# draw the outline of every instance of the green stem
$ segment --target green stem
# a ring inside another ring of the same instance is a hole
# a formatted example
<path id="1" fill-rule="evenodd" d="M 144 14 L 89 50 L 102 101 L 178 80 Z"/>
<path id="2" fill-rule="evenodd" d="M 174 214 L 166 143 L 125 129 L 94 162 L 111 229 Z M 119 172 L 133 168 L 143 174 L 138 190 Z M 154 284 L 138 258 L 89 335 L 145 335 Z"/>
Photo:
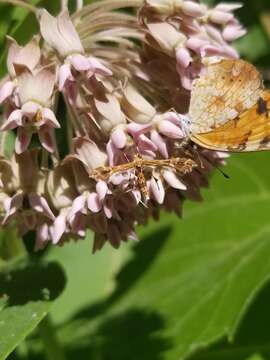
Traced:
<path id="1" fill-rule="evenodd" d="M 44 353 L 46 357 L 47 360 L 66 360 L 65 355 L 57 337 L 56 331 L 55 328 L 52 323 L 51 319 L 49 315 L 47 315 L 40 323 L 38 326 L 40 337 L 43 343 L 44 349 Z"/>
<path id="2" fill-rule="evenodd" d="M 35 14 L 37 14 L 37 8 L 34 6 L 21 0 L 0 0 L 0 4 L 1 2 L 4 3 L 9 3 L 14 5 L 17 6 L 23 7 L 28 10 L 34 13 Z"/>

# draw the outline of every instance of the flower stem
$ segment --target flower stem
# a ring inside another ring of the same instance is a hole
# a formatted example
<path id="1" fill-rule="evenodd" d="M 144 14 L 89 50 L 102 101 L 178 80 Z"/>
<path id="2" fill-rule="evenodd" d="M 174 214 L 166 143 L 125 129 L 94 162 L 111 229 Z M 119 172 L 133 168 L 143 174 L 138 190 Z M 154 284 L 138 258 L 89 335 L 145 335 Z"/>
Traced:
<path id="1" fill-rule="evenodd" d="M 47 315 L 40 323 L 38 326 L 40 337 L 43 343 L 44 349 L 44 353 L 47 360 L 66 360 L 65 355 L 61 346 L 59 343 L 57 336 L 56 331 L 52 323 L 51 319 L 49 315 Z"/>
<path id="2" fill-rule="evenodd" d="M 18 6 L 23 7 L 28 10 L 34 13 L 35 14 L 37 14 L 37 8 L 34 6 L 28 3 L 21 0 L 0 0 L 0 4 L 1 2 L 4 3 L 8 3 Z"/>

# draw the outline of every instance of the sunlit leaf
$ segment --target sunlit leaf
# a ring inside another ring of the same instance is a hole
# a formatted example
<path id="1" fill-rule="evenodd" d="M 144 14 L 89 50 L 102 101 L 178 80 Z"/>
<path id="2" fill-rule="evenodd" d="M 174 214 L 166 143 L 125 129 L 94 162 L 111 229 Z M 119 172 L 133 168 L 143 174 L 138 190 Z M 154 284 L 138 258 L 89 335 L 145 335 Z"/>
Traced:
<path id="1" fill-rule="evenodd" d="M 65 281 L 65 277 L 60 267 L 55 263 L 29 263 L 25 262 L 17 262 L 4 268 L 0 273 L 0 359 L 5 359 L 26 336 L 32 331 L 48 312 L 53 302 L 60 294 L 64 287 Z"/>

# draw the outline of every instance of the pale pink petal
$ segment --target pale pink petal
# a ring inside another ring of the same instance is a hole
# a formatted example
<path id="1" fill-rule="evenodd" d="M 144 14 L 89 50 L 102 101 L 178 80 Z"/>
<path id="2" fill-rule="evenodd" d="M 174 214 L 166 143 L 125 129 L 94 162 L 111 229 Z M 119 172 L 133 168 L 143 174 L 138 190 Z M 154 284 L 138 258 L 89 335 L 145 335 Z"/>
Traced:
<path id="1" fill-rule="evenodd" d="M 38 103 L 30 101 L 24 104 L 23 105 L 21 109 L 23 114 L 27 117 L 29 118 L 33 118 L 41 108 L 41 107 Z"/>
<path id="2" fill-rule="evenodd" d="M 132 190 L 131 192 L 136 202 L 136 204 L 139 204 L 140 203 L 142 198 L 141 193 L 139 190 Z"/>
<path id="3" fill-rule="evenodd" d="M 187 188 L 185 184 L 181 182 L 179 178 L 178 178 L 174 172 L 167 170 L 166 169 L 163 173 L 163 176 L 167 183 L 172 187 L 179 190 L 186 190 Z"/>
<path id="4" fill-rule="evenodd" d="M 229 57 L 234 59 L 238 59 L 239 57 L 239 52 L 238 54 L 237 50 L 230 46 L 226 45 L 225 47 L 224 45 L 224 56 Z"/>
<path id="5" fill-rule="evenodd" d="M 135 231 L 130 231 L 127 235 L 128 239 L 133 241 L 138 242 L 139 240 L 138 236 Z"/>
<path id="6" fill-rule="evenodd" d="M 200 53 L 200 51 L 201 47 L 206 46 L 208 43 L 209 45 L 209 40 L 200 38 L 198 37 L 192 37 L 187 40 L 186 45 L 188 48 L 198 53 Z"/>
<path id="7" fill-rule="evenodd" d="M 100 211 L 102 206 L 99 200 L 98 194 L 96 193 L 90 193 L 88 196 L 87 201 L 88 205 L 88 209 L 93 212 L 96 213 Z"/>
<path id="8" fill-rule="evenodd" d="M 13 65 L 21 49 L 21 47 L 17 44 L 16 40 L 8 36 L 7 37 L 7 38 L 9 45 L 7 60 L 7 67 L 9 75 L 13 78 L 16 76 L 15 70 Z"/>
<path id="9" fill-rule="evenodd" d="M 1 127 L 1 131 L 11 130 L 16 128 L 17 127 L 22 125 L 22 114 L 21 110 L 14 110 L 9 116 L 7 120 L 3 123 Z"/>
<path id="10" fill-rule="evenodd" d="M 63 39 L 66 43 L 69 48 L 69 53 L 73 52 L 73 53 L 77 52 L 79 53 L 84 51 L 80 38 L 70 18 L 69 14 L 67 10 L 65 10 L 59 14 L 57 18 L 59 31 L 62 36 Z"/>
<path id="11" fill-rule="evenodd" d="M 60 213 L 56 218 L 53 225 L 52 238 L 52 240 L 53 244 L 57 244 L 60 240 L 62 236 L 65 232 L 66 228 L 66 216 L 64 212 L 60 212 Z"/>
<path id="12" fill-rule="evenodd" d="M 163 116 L 164 120 L 170 121 L 171 122 L 179 127 L 181 127 L 182 122 L 181 117 L 181 116 L 185 117 L 184 116 L 175 112 L 171 111 L 169 112 L 165 112 Z"/>
<path id="13" fill-rule="evenodd" d="M 182 139 L 184 136 L 184 134 L 180 127 L 179 127 L 175 125 L 171 122 L 166 120 L 164 120 L 159 123 L 158 128 L 159 132 L 164 135 L 170 138 L 177 139 Z"/>
<path id="14" fill-rule="evenodd" d="M 11 198 L 9 198 L 9 200 L 5 202 L 6 214 L 2 222 L 3 225 L 7 223 L 11 216 L 15 214 L 17 211 L 17 210 L 21 209 L 23 205 L 23 201 L 24 195 L 21 193 L 17 194 L 16 194 Z"/>
<path id="15" fill-rule="evenodd" d="M 178 48 L 176 52 L 176 59 L 179 65 L 185 68 L 187 68 L 190 64 L 192 62 L 192 58 L 189 52 L 186 48 L 182 47 L 180 48 Z"/>
<path id="16" fill-rule="evenodd" d="M 221 11 L 214 9 L 215 10 L 211 11 L 210 20 L 215 23 L 219 25 L 224 25 L 230 21 L 234 18 L 234 15 L 228 12 Z"/>
<path id="17" fill-rule="evenodd" d="M 89 172 L 92 171 L 98 167 L 103 166 L 104 166 L 107 160 L 107 157 L 105 153 L 101 150 L 99 148 L 96 143 L 91 140 L 87 138 L 82 137 L 78 137 L 74 139 L 74 148 L 77 155 L 80 160 L 85 166 Z"/>
<path id="18" fill-rule="evenodd" d="M 113 206 L 112 202 L 108 201 L 106 201 L 103 206 L 103 208 L 106 218 L 111 219 L 113 216 L 114 211 L 113 210 Z"/>
<path id="19" fill-rule="evenodd" d="M 54 113 L 51 109 L 47 108 L 42 108 L 41 112 L 42 116 L 42 117 L 45 121 L 46 124 L 51 127 L 56 128 L 60 128 L 60 125 L 56 118 Z"/>
<path id="20" fill-rule="evenodd" d="M 181 8 L 185 15 L 187 15 L 193 17 L 200 17 L 204 15 L 205 14 L 205 10 L 204 6 L 193 1 L 183 1 L 181 5 Z"/>
<path id="21" fill-rule="evenodd" d="M 12 94 L 14 90 L 15 86 L 13 81 L 8 81 L 4 83 L 2 87 L 1 85 L 0 92 L 0 104 L 1 104 L 9 98 Z"/>
<path id="22" fill-rule="evenodd" d="M 54 129 L 46 125 L 42 125 L 44 126 L 41 126 L 38 132 L 38 135 L 40 142 L 45 149 L 49 152 L 53 153 L 55 151 L 56 147 L 56 142 L 55 138 Z"/>
<path id="23" fill-rule="evenodd" d="M 224 29 L 222 33 L 223 37 L 225 41 L 232 42 L 241 37 L 245 35 L 247 32 L 243 27 L 238 24 L 228 24 Z"/>
<path id="24" fill-rule="evenodd" d="M 217 5 L 215 9 L 216 9 L 223 12 L 229 12 L 237 10 L 243 7 L 243 4 L 239 2 L 240 3 L 222 3 L 221 1 L 221 3 Z"/>
<path id="25" fill-rule="evenodd" d="M 34 74 L 26 69 L 21 73 L 17 76 L 18 84 L 18 91 L 19 97 L 22 103 L 23 104 L 29 101 L 30 102 L 34 101 L 40 104 L 46 105 L 50 99 L 52 95 L 55 83 L 56 78 L 55 77 L 55 70 L 47 68 L 43 68 Z"/>
<path id="26" fill-rule="evenodd" d="M 39 195 L 34 193 L 30 193 L 28 196 L 30 205 L 33 209 L 39 213 L 41 213 L 52 220 L 56 219 L 48 204 L 46 199 L 43 197 Z"/>
<path id="27" fill-rule="evenodd" d="M 90 63 L 87 57 L 83 55 L 79 54 L 75 55 L 73 55 L 70 57 L 70 61 L 72 65 L 76 70 L 80 72 L 81 71 L 86 71 L 90 69 L 91 67 Z"/>
<path id="28" fill-rule="evenodd" d="M 37 228 L 36 234 L 35 251 L 38 251 L 43 249 L 48 241 L 49 241 L 49 227 L 47 223 L 43 224 Z"/>
<path id="29" fill-rule="evenodd" d="M 98 59 L 93 57 L 89 57 L 88 59 L 90 67 L 90 71 L 91 70 L 95 73 L 105 76 L 110 76 L 113 74 L 111 70 L 104 66 Z"/>
<path id="30" fill-rule="evenodd" d="M 142 134 L 146 133 L 151 130 L 152 126 L 152 124 L 138 124 L 133 122 L 133 123 L 128 124 L 127 127 L 128 132 L 134 137 L 136 137 Z"/>
<path id="31" fill-rule="evenodd" d="M 109 181 L 114 185 L 117 186 L 126 182 L 126 177 L 124 173 L 116 173 L 111 176 L 110 177 Z"/>
<path id="32" fill-rule="evenodd" d="M 81 237 L 85 237 L 86 231 L 86 219 L 85 215 L 81 213 L 77 213 L 74 218 L 72 222 L 72 232 L 76 234 Z"/>
<path id="33" fill-rule="evenodd" d="M 168 158 L 169 156 L 168 151 L 167 144 L 164 138 L 155 130 L 151 131 L 151 140 L 157 147 L 159 151 L 164 158 Z"/>
<path id="34" fill-rule="evenodd" d="M 81 195 L 74 199 L 74 200 L 70 211 L 68 217 L 69 221 L 73 221 L 73 219 L 76 214 L 85 210 L 86 201 L 87 201 L 86 197 L 83 195 Z"/>
<path id="35" fill-rule="evenodd" d="M 151 193 L 158 204 L 162 204 L 164 200 L 165 196 L 165 190 L 163 185 L 160 179 L 156 179 L 153 177 L 152 176 L 150 183 L 150 189 Z"/>
<path id="36" fill-rule="evenodd" d="M 112 166 L 116 163 L 115 159 L 117 158 L 119 151 L 116 147 L 111 140 L 107 143 L 106 147 L 107 155 L 108 155 L 109 165 Z"/>
<path id="37" fill-rule="evenodd" d="M 58 79 L 58 83 L 59 91 L 63 91 L 64 87 L 65 87 L 67 79 L 68 80 L 73 81 L 74 79 L 74 78 L 71 72 L 70 65 L 71 64 L 64 64 L 60 66 L 59 70 Z"/>
<path id="38" fill-rule="evenodd" d="M 22 127 L 19 127 L 17 130 L 17 135 L 15 143 L 15 152 L 18 154 L 20 154 L 24 152 L 28 147 L 30 143 L 32 136 L 32 132 Z"/>
<path id="39" fill-rule="evenodd" d="M 139 149 L 143 152 L 146 151 L 151 151 L 155 152 L 158 149 L 154 142 L 151 141 L 148 137 L 143 134 L 139 136 L 137 140 Z"/>
<path id="40" fill-rule="evenodd" d="M 111 137 L 112 143 L 114 144 L 116 148 L 121 149 L 125 147 L 126 146 L 127 138 L 126 132 L 123 129 L 123 128 L 118 127 L 112 132 Z"/>
<path id="41" fill-rule="evenodd" d="M 64 11 L 56 18 L 52 16 L 44 9 L 39 11 L 40 19 L 40 28 L 42 36 L 48 44 L 54 48 L 61 56 L 65 57 L 72 53 L 83 53 L 83 48 L 79 37 L 71 21 L 67 10 Z"/>
<path id="42" fill-rule="evenodd" d="M 26 65 L 29 70 L 33 70 L 38 64 L 40 60 L 40 54 L 41 56 L 39 45 L 39 36 L 34 36 L 30 42 L 23 47 L 21 47 L 19 51 L 13 60 L 13 63 L 21 65 Z"/>
<path id="43" fill-rule="evenodd" d="M 202 47 L 200 51 L 201 51 L 201 55 L 202 57 L 213 56 L 218 56 L 216 57 L 222 56 L 223 52 L 224 54 L 224 49 L 219 46 L 209 44 Z"/>
<path id="44" fill-rule="evenodd" d="M 108 191 L 108 187 L 106 182 L 101 180 L 97 182 L 96 187 L 96 191 L 98 195 L 100 202 L 103 202 L 105 198 Z"/>
<path id="45" fill-rule="evenodd" d="M 11 203 L 12 197 L 6 197 L 3 202 L 3 204 L 5 212 L 9 212 L 11 207 Z"/>
<path id="46" fill-rule="evenodd" d="M 221 33 L 215 26 L 209 25 L 206 24 L 205 27 L 206 33 L 207 31 L 208 36 L 219 43 L 220 44 L 224 44 L 224 40 Z"/>

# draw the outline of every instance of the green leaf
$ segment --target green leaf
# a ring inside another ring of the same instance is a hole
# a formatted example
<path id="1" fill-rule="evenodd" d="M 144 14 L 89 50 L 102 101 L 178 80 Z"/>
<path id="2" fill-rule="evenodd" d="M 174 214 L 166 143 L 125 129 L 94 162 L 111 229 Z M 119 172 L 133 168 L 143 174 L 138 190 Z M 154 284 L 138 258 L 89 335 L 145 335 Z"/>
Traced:
<path id="1" fill-rule="evenodd" d="M 270 310 L 269 306 L 270 292 L 270 284 L 267 285 L 259 294 L 242 321 L 236 335 L 234 343 L 230 343 L 225 340 L 219 342 L 204 350 L 199 352 L 190 358 L 188 360 L 265 360 L 270 358 L 270 339 L 269 335 L 270 331 Z"/>
<path id="2" fill-rule="evenodd" d="M 93 237 L 90 232 L 86 239 L 77 243 L 70 242 L 63 247 L 51 247 L 50 251 L 46 257 L 47 261 L 57 261 L 65 270 L 68 280 L 65 290 L 55 303 L 51 313 L 52 318 L 55 323 L 61 323 L 68 320 L 72 316 L 81 308 L 92 302 L 96 301 L 111 293 L 115 285 L 113 280 L 113 276 L 119 269 L 123 260 L 127 258 L 129 253 L 129 246 L 123 246 L 119 251 L 113 250 L 110 246 L 106 246 L 102 251 L 94 255 L 91 252 L 93 241 Z"/>
<path id="3" fill-rule="evenodd" d="M 25 43 L 31 39 L 33 35 L 39 31 L 38 23 L 34 14 L 22 7 L 18 7 L 10 5 L 2 5 L 6 7 L 2 13 L 0 7 L 0 24 L 1 22 L 1 13 L 3 17 L 6 15 L 5 21 L 0 29 L 0 48 L 4 49 L 4 38 L 7 34 L 13 37 L 21 44 Z M 60 1 L 42 0 L 34 0 L 30 2 L 37 6 L 46 8 L 49 12 L 53 13 L 57 13 L 59 10 Z M 0 58 L 0 77 L 4 76 L 6 71 L 6 51 L 2 51 Z"/>
<path id="4" fill-rule="evenodd" d="M 59 296 L 64 287 L 65 281 L 65 277 L 61 268 L 55 263 L 29 263 L 25 261 L 20 261 L 6 267 L 0 272 L 0 297 L 1 301 L 0 320 L 0 360 L 5 359 L 15 348 L 38 324 L 48 312 L 52 305 L 54 300 Z"/>
<path id="5" fill-rule="evenodd" d="M 240 321 L 261 287 L 269 280 L 270 268 L 270 226 L 269 222 L 270 204 L 270 174 L 266 165 L 270 156 L 266 153 L 249 155 L 235 156 L 226 170 L 232 179 L 226 180 L 220 174 L 216 174 L 209 189 L 204 192 L 205 201 L 200 204 L 185 203 L 184 220 L 177 220 L 173 217 L 165 217 L 163 221 L 151 225 L 142 234 L 143 240 L 134 249 L 134 255 L 122 268 L 117 277 L 116 287 L 110 296 L 106 296 L 80 310 L 69 323 L 59 328 L 61 338 L 70 354 L 69 359 L 81 357 L 123 359 L 182 359 L 226 335 L 232 342 Z M 77 275 L 78 286 L 76 290 L 84 292 L 89 283 L 98 283 L 107 270 L 107 266 L 97 267 L 95 274 L 89 274 L 87 267 L 83 267 Z M 93 261 L 89 254 L 89 262 Z"/>
<path id="6" fill-rule="evenodd" d="M 258 354 L 256 354 L 252 356 L 245 360 L 266 360 L 266 358 L 264 358 L 260 355 Z"/>
<path id="7" fill-rule="evenodd" d="M 8 228 L 0 228 L 0 260 L 4 263 L 12 259 L 14 260 L 16 258 L 21 257 L 26 255 L 24 246 L 23 241 L 22 239 L 18 237 L 17 231 L 15 228 L 11 227 L 6 227 Z M 0 263 L 0 270 L 1 268 L 1 261 Z"/>
<path id="8" fill-rule="evenodd" d="M 248 32 L 247 35 L 235 42 L 235 46 L 243 58 L 251 62 L 257 61 L 261 58 L 269 54 L 269 42 L 260 24 L 256 24 L 248 28 Z"/>

